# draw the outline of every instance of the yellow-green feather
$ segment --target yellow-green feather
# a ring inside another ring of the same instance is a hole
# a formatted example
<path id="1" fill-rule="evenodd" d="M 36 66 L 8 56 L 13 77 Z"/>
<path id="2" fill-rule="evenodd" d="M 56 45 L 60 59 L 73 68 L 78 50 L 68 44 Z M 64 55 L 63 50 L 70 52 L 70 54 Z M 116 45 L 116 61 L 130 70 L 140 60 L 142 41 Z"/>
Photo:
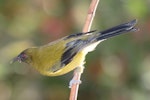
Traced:
<path id="1" fill-rule="evenodd" d="M 83 65 L 86 53 L 83 51 L 82 50 L 77 53 L 73 58 L 71 62 L 65 66 L 61 68 L 55 68 L 60 70 L 57 70 L 59 71 L 54 72 L 52 67 L 55 65 L 55 67 L 61 67 L 61 58 L 63 54 L 64 53 L 66 48 L 66 44 L 70 42 L 71 41 L 78 39 L 79 38 L 72 38 L 65 40 L 64 38 L 59 40 L 43 46 L 39 47 L 38 48 L 33 50 L 34 51 L 32 55 L 32 62 L 30 63 L 29 64 L 39 71 L 41 74 L 51 76 L 56 76 L 64 74 L 71 71 L 72 70 L 77 67 L 81 65 Z M 90 36 L 85 36 L 85 35 L 82 37 L 78 37 L 81 39 L 86 39 Z"/>

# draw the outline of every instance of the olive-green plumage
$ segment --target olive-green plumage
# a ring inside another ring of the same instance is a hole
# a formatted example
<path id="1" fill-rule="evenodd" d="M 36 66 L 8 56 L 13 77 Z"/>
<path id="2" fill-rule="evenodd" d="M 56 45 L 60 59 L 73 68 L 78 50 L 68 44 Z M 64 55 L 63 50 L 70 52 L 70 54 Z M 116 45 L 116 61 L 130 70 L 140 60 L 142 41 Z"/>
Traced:
<path id="1" fill-rule="evenodd" d="M 98 44 L 102 41 L 110 37 L 118 35 L 126 32 L 133 31 L 137 30 L 134 27 L 136 23 L 136 20 L 134 20 L 128 23 L 122 24 L 112 28 L 105 31 L 96 33 L 97 32 L 93 31 L 85 33 L 80 33 L 74 34 L 67 36 L 55 41 L 43 46 L 37 47 L 29 48 L 20 53 L 16 58 L 14 58 L 13 62 L 15 61 L 24 62 L 32 66 L 42 74 L 44 75 L 51 76 L 55 76 L 62 75 L 71 71 L 76 68 L 76 67 L 81 66 L 84 64 L 85 57 L 88 52 L 93 51 Z"/>

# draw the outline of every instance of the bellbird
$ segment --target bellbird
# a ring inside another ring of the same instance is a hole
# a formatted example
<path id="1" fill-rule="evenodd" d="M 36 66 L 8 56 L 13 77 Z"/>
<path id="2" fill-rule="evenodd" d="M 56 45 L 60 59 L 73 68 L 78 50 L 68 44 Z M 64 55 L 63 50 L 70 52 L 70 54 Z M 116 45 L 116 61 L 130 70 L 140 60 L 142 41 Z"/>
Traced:
<path id="1" fill-rule="evenodd" d="M 134 31 L 138 30 L 135 28 L 134 27 L 137 21 L 136 20 L 132 20 L 132 21 L 114 27 L 101 32 L 89 31 L 91 32 L 80 33 L 72 34 L 68 36 L 66 36 L 53 42 L 51 42 L 45 45 L 37 47 L 34 47 L 28 48 L 20 53 L 17 57 L 12 60 L 12 62 L 18 61 L 20 62 L 24 62 L 32 66 L 43 75 L 52 76 L 57 76 L 65 74 L 71 71 L 76 68 L 76 67 L 81 66 L 84 64 L 85 57 L 88 52 L 93 51 L 98 44 L 106 39 L 114 36 L 119 35 L 123 33 Z"/>

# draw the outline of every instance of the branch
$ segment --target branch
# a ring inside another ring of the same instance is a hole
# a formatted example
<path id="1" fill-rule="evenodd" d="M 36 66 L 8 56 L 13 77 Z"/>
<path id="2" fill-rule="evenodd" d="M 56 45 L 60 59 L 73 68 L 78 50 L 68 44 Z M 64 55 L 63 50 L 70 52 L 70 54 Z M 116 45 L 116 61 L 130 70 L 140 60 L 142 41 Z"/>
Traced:
<path id="1" fill-rule="evenodd" d="M 90 31 L 91 25 L 94 18 L 97 6 L 99 2 L 99 0 L 92 0 L 88 11 L 88 14 L 86 18 L 85 24 L 83 29 L 82 32 L 86 32 Z M 80 78 L 82 73 L 82 71 L 79 73 L 78 71 L 74 71 L 73 81 L 74 80 L 79 83 L 73 84 L 72 83 L 70 94 L 70 99 L 68 100 L 77 100 L 78 91 L 80 82 Z M 80 66 L 76 69 L 79 70 L 77 69 L 81 70 L 82 69 L 83 70 L 84 69 L 83 66 Z"/>

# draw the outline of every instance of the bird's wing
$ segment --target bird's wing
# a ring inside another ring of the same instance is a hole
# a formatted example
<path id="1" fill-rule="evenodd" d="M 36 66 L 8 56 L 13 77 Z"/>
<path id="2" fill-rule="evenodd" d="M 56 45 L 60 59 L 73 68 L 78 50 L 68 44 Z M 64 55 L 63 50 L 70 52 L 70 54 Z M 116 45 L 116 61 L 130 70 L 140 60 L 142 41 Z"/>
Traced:
<path id="1" fill-rule="evenodd" d="M 72 42 L 67 43 L 65 52 L 63 54 L 61 58 L 61 61 L 62 65 L 67 65 L 69 63 L 79 50 L 81 50 L 82 47 L 84 47 L 82 46 L 86 44 L 86 41 L 81 39 L 77 39 L 79 40 L 70 41 Z"/>
<path id="2" fill-rule="evenodd" d="M 74 56 L 80 51 L 78 50 L 82 50 L 81 49 L 85 44 L 86 46 L 86 41 L 81 39 L 77 39 L 79 40 L 74 40 L 67 43 L 64 51 L 61 57 L 61 60 L 53 65 L 53 67 L 51 67 L 51 69 L 54 73 L 55 72 L 59 70 L 68 64 L 72 61 Z"/>

